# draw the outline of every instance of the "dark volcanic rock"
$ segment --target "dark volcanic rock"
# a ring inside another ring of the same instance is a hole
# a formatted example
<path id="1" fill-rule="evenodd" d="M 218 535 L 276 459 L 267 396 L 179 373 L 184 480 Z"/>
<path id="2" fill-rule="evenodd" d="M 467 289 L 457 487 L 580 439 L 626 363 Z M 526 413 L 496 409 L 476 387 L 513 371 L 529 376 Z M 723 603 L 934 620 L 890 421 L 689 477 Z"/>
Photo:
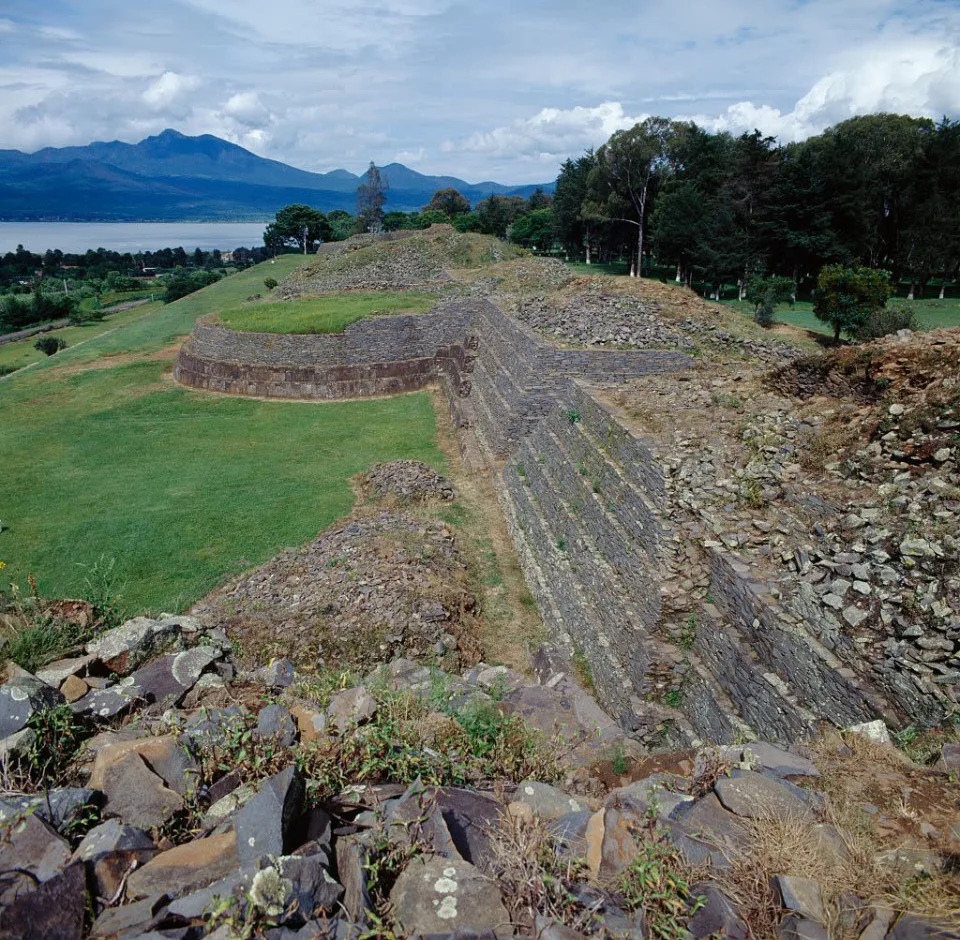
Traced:
<path id="1" fill-rule="evenodd" d="M 52 878 L 66 865 L 70 855 L 69 844 L 48 825 L 34 815 L 30 814 L 4 828 L 4 837 L 0 842 L 0 872 L 6 872 L 10 877 L 0 884 L 0 904 L 7 904 L 21 892 L 31 890 L 39 882 L 44 882 Z M 30 874 L 18 874 L 22 871 Z"/>
<path id="2" fill-rule="evenodd" d="M 84 920 L 87 898 L 86 878 L 83 864 L 73 864 L 40 885 L 34 890 L 23 893 L 0 911 L 0 935 L 7 940 L 79 940 L 84 934 Z"/>
<path id="3" fill-rule="evenodd" d="M 289 710 L 280 705 L 273 704 L 265 707 L 258 712 L 257 733 L 260 738 L 274 740 L 280 745 L 285 747 L 290 746 L 296 741 L 297 733 L 297 727 Z"/>
<path id="4" fill-rule="evenodd" d="M 305 788 L 303 779 L 292 765 L 262 783 L 256 795 L 237 812 L 234 823 L 237 839 L 237 855 L 241 862 L 254 860 L 265 854 L 277 856 L 285 854 L 285 850 L 295 848 L 288 843 L 294 824 L 302 812 Z"/>
<path id="5" fill-rule="evenodd" d="M 57 689 L 28 674 L 14 678 L 0 686 L 0 739 L 6 738 L 25 728 L 30 718 L 36 713 L 63 703 L 65 698 Z"/>
<path id="6" fill-rule="evenodd" d="M 512 937 L 510 920 L 495 882 L 482 875 L 477 869 L 465 862 L 434 857 L 412 860 L 400 875 L 389 895 L 395 918 L 405 936 L 445 936 L 459 929 L 478 932 L 490 930 L 497 937 Z"/>
<path id="7" fill-rule="evenodd" d="M 105 774 L 104 789 L 107 799 L 106 812 L 119 817 L 127 825 L 147 829 L 158 827 L 167 819 L 185 806 L 180 795 L 166 786 L 161 778 L 150 769 L 138 753 L 130 751 L 110 765 Z"/>

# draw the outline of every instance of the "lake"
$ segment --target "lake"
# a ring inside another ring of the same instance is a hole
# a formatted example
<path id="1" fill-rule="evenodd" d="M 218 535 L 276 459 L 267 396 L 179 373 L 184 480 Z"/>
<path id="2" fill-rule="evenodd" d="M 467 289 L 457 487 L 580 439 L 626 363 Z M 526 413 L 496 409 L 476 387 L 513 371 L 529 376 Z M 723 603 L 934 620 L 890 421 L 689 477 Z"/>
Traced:
<path id="1" fill-rule="evenodd" d="M 192 252 L 195 248 L 229 250 L 239 247 L 262 246 L 265 222 L 234 222 L 114 223 L 0 222 L 0 254 L 15 251 L 18 244 L 35 253 L 58 249 L 70 253 L 82 253 L 89 249 L 103 248 L 120 252 L 180 247 Z"/>

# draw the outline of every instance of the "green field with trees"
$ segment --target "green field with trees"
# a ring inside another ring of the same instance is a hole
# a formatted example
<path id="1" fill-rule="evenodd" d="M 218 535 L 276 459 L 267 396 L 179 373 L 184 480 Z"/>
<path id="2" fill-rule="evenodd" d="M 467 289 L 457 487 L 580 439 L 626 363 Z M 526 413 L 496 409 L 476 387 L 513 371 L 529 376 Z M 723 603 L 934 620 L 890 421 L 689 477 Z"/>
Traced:
<path id="1" fill-rule="evenodd" d="M 0 579 L 4 591 L 11 580 L 27 591 L 27 574 L 34 574 L 42 596 L 83 596 L 91 566 L 111 561 L 124 612 L 176 610 L 192 602 L 228 575 L 265 560 L 285 546 L 299 544 L 350 510 L 354 497 L 349 478 L 379 459 L 416 458 L 442 468 L 432 403 L 425 393 L 369 401 L 316 404 L 254 401 L 199 393 L 175 385 L 169 377 L 175 350 L 198 316 L 239 304 L 262 285 L 265 276 L 285 277 L 302 259 L 288 255 L 231 276 L 175 302 L 153 304 L 115 330 L 66 349 L 24 371 L 0 378 L 0 451 L 4 456 L 0 488 L 0 559 L 7 564 Z"/>

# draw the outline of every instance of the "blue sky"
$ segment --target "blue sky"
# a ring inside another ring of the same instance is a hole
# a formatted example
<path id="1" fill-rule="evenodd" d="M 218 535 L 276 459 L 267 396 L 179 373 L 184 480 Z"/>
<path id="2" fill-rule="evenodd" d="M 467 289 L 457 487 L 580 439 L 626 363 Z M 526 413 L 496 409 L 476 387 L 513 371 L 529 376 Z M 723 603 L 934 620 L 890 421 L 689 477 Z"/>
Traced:
<path id="1" fill-rule="evenodd" d="M 694 118 L 706 126 L 739 132 L 756 128 L 785 140 L 801 139 L 851 115 L 886 110 L 919 115 L 960 117 L 960 0 L 548 0 L 486 0 L 482 3 L 441 0 L 172 0 L 145 4 L 106 0 L 0 1 L 0 148 L 34 149 L 108 139 L 135 141 L 170 126 L 189 134 L 212 133 L 284 162 L 318 171 L 398 160 L 422 172 L 455 174 L 471 181 L 533 182 L 554 179 L 559 163 L 650 114 Z"/>

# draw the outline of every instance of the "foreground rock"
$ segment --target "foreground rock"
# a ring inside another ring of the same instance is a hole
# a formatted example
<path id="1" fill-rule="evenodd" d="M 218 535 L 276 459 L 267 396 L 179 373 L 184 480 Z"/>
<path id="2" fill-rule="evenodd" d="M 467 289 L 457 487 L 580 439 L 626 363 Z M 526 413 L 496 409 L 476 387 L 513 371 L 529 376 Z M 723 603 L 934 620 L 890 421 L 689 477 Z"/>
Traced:
<path id="1" fill-rule="evenodd" d="M 488 930 L 498 937 L 509 937 L 513 934 L 509 916 L 503 904 L 496 883 L 465 862 L 436 857 L 425 861 L 413 860 L 403 871 L 390 894 L 397 924 L 406 936 L 442 936 L 462 931 L 478 935 Z"/>

